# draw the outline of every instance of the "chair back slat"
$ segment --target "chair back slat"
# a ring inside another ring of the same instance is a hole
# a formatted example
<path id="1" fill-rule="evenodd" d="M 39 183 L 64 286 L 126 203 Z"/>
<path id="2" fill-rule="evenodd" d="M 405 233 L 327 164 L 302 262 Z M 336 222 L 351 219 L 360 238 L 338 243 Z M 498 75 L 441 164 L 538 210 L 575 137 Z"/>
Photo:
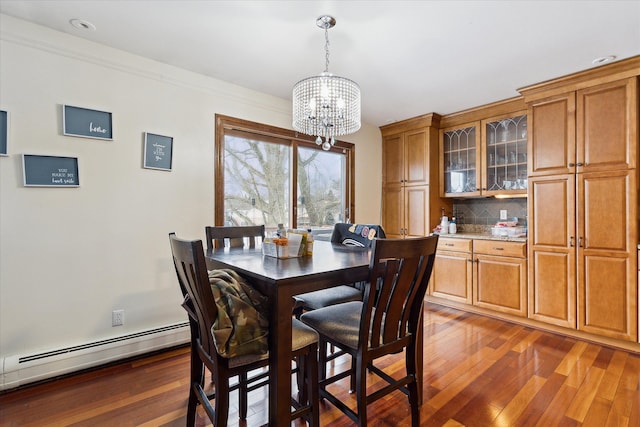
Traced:
<path id="1" fill-rule="evenodd" d="M 175 268 L 181 290 L 188 299 L 185 303 L 190 306 L 190 312 L 195 313 L 199 334 L 200 345 L 210 354 L 216 354 L 215 348 L 210 330 L 217 315 L 217 310 L 209 280 L 205 261 L 203 248 L 201 240 L 188 241 L 177 238 L 173 232 L 169 236 Z"/>
<path id="2" fill-rule="evenodd" d="M 369 330 L 367 341 L 372 348 L 391 344 L 395 341 L 403 340 L 410 334 L 415 334 L 420 313 L 434 262 L 438 236 L 410 239 L 386 239 L 374 240 L 370 265 L 370 282 L 376 286 L 366 286 L 361 325 L 361 329 L 366 335 Z"/>
<path id="3" fill-rule="evenodd" d="M 252 248 L 256 246 L 256 243 L 264 240 L 265 232 L 265 225 L 256 225 L 254 226 L 206 226 L 205 229 L 207 245 L 208 250 L 225 247 L 242 247 L 246 246 Z"/>

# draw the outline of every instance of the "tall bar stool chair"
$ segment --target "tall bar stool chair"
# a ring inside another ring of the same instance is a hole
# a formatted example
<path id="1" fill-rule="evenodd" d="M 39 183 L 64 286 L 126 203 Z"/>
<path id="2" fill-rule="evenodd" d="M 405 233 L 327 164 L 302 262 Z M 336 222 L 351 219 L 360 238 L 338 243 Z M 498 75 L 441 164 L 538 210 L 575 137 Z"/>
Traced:
<path id="1" fill-rule="evenodd" d="M 321 350 L 329 343 L 343 350 L 352 356 L 351 369 L 336 373 L 330 377 L 326 377 L 326 352 L 319 351 L 320 376 L 320 397 L 326 399 L 343 412 L 360 427 L 367 427 L 367 406 L 392 392 L 400 390 L 408 396 L 411 411 L 412 427 L 420 426 L 419 411 L 418 376 L 416 359 L 418 335 L 424 298 L 434 263 L 438 236 L 410 239 L 380 239 L 373 241 L 369 280 L 366 284 L 363 301 L 347 302 L 306 312 L 300 319 L 319 333 Z M 375 365 L 376 360 L 383 356 L 404 351 L 405 357 L 405 374 L 400 378 L 391 376 Z M 327 387 L 346 377 L 355 377 L 356 409 L 337 398 Z M 367 371 L 375 374 L 383 380 L 383 385 L 367 395 Z"/>
<path id="2" fill-rule="evenodd" d="M 239 389 L 240 409 L 240 419 L 246 419 L 247 393 L 251 390 L 266 384 L 264 372 L 251 378 L 248 373 L 268 366 L 268 354 L 251 354 L 228 358 L 220 355 L 216 348 L 211 328 L 217 316 L 218 308 L 214 299 L 205 262 L 202 240 L 183 240 L 176 237 L 175 233 L 170 233 L 169 238 L 175 268 L 179 284 L 184 297 L 183 306 L 188 313 L 191 330 L 191 369 L 187 416 L 187 426 L 195 426 L 197 405 L 201 405 L 215 427 L 226 427 L 228 418 L 229 394 L 233 389 Z M 294 319 L 292 334 L 292 342 L 293 356 L 297 366 L 296 371 L 298 384 L 303 386 L 299 391 L 297 400 L 292 398 L 292 408 L 291 419 L 304 418 L 310 426 L 319 426 L 317 343 L 318 337 L 315 331 Z M 213 373 L 214 393 L 206 393 L 204 385 L 204 366 Z M 240 378 L 238 386 L 230 387 L 230 379 L 236 376 Z M 215 401 L 212 407 L 211 399 Z"/>

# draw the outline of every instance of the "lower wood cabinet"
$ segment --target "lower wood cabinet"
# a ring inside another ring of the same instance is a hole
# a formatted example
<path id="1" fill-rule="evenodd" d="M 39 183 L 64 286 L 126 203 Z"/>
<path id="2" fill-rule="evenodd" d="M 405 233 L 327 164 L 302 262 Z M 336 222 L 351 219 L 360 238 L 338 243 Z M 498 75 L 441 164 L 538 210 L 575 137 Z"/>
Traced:
<path id="1" fill-rule="evenodd" d="M 467 304 L 472 304 L 472 240 L 468 239 L 448 238 L 440 237 L 438 243 L 438 249 L 431 278 L 429 289 L 430 295 L 441 298 Z"/>
<path id="2" fill-rule="evenodd" d="M 473 291 L 473 305 L 509 314 L 523 317 L 527 317 L 527 274 L 526 243 L 485 240 L 474 240 L 473 245 L 474 270 Z"/>
<path id="3" fill-rule="evenodd" d="M 518 316 L 527 316 L 527 276 L 526 243 L 518 242 L 440 237 L 430 288 L 430 295 L 436 297 L 489 309 L 500 312 Z"/>

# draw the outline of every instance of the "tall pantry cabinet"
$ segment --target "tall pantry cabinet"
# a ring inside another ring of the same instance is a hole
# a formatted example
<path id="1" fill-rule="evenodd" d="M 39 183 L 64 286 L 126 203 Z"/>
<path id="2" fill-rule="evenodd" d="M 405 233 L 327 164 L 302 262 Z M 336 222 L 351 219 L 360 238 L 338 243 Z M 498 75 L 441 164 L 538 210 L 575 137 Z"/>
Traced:
<path id="1" fill-rule="evenodd" d="M 529 229 L 529 317 L 535 320 L 622 340 L 638 342 L 638 284 L 637 279 L 638 209 L 638 175 L 636 170 L 638 153 L 638 72 L 640 60 L 636 59 L 607 67 L 606 75 L 597 69 L 529 87 L 520 90 L 528 104 L 529 146 L 529 194 L 528 207 Z"/>
<path id="2" fill-rule="evenodd" d="M 438 195 L 438 131 L 440 116 L 432 113 L 381 127 L 383 143 L 382 158 L 383 175 L 382 196 L 382 226 L 388 238 L 401 238 L 425 236 L 430 234 L 433 227 L 439 223 L 441 208 L 451 212 L 452 207 L 451 202 L 441 200 Z"/>

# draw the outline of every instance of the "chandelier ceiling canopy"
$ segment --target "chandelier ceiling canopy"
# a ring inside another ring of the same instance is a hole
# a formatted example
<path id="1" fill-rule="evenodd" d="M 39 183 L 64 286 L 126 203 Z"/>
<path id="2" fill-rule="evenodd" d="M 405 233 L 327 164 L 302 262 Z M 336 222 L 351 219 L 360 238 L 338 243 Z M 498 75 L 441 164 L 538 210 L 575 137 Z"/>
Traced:
<path id="1" fill-rule="evenodd" d="M 324 15 L 318 18 L 316 22 L 317 26 L 325 30 L 325 71 L 316 76 L 308 77 L 296 83 L 293 88 L 293 121 L 292 125 L 295 130 L 311 136 L 316 136 L 316 143 L 325 150 L 329 150 L 335 143 L 335 137 L 354 133 L 361 128 L 361 102 L 360 89 L 357 83 L 349 79 L 331 74 L 328 70 L 329 64 L 329 47 L 328 30 L 336 25 L 336 21 L 332 16 Z"/>

